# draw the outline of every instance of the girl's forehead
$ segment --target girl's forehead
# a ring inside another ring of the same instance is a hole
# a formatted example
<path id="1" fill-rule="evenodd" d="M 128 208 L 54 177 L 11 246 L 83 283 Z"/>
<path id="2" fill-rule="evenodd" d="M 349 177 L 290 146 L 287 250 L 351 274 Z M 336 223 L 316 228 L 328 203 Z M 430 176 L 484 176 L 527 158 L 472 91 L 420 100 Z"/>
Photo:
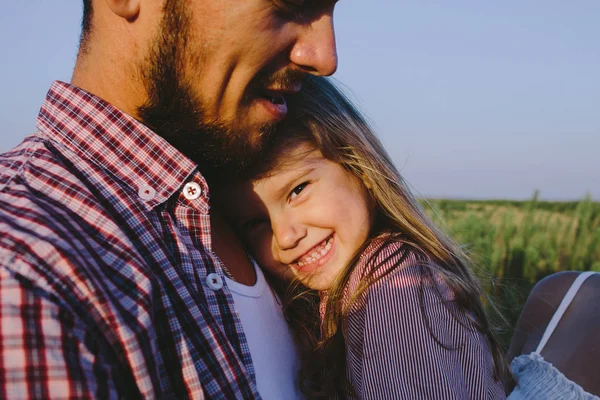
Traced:
<path id="1" fill-rule="evenodd" d="M 267 177 L 293 170 L 303 165 L 318 162 L 324 159 L 322 153 L 312 145 L 301 143 L 285 151 L 278 155 L 277 161 L 271 170 L 266 175 Z"/>
<path id="2" fill-rule="evenodd" d="M 281 198 L 291 190 L 293 185 L 300 184 L 296 181 L 312 176 L 315 171 L 321 171 L 325 164 L 331 162 L 324 158 L 318 150 L 313 150 L 299 154 L 286 160 L 261 178 L 253 181 L 252 184 L 254 192 L 258 194 L 264 199 L 277 199 Z"/>

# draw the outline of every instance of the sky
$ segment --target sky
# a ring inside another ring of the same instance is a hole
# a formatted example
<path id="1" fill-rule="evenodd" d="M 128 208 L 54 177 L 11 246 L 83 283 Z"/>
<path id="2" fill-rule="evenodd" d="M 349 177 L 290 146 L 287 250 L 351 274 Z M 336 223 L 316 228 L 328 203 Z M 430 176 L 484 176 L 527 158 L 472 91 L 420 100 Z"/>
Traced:
<path id="1" fill-rule="evenodd" d="M 550 200 L 576 200 L 588 193 L 596 200 L 600 199 L 600 1 L 527 0 L 482 1 L 478 0 L 340 0 L 336 8 L 335 19 L 339 64 L 335 77 L 366 115 L 415 194 L 426 197 L 527 199 L 538 188 L 542 198 Z M 34 130 L 35 119 L 46 92 L 54 79 L 69 81 L 75 61 L 80 28 L 81 0 L 28 0 L 23 2 L 8 2 L 0 15 L 0 121 L 3 131 L 0 135 L 0 153 L 10 149 Z"/>

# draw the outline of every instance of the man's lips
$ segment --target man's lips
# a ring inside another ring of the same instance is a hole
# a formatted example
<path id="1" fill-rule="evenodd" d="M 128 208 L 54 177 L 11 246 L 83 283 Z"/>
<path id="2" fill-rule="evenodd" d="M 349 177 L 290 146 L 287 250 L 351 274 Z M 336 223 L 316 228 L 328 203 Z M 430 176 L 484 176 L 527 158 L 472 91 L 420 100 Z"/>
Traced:
<path id="1" fill-rule="evenodd" d="M 302 82 L 298 82 L 291 85 L 273 85 L 263 88 L 262 91 L 267 94 L 280 95 L 297 94 L 302 88 Z"/>
<path id="2" fill-rule="evenodd" d="M 256 100 L 260 102 L 269 113 L 273 116 L 275 120 L 283 120 L 287 114 L 288 108 L 285 96 L 294 94 L 300 91 L 302 86 L 301 83 L 297 83 L 292 86 L 282 87 L 284 86 L 271 86 L 267 88 L 257 89 L 255 93 L 256 95 Z"/>
<path id="3" fill-rule="evenodd" d="M 284 97 L 272 97 L 268 98 L 264 97 L 259 97 L 255 100 L 263 106 L 265 110 L 271 114 L 274 120 L 279 121 L 283 120 L 287 114 L 288 109 L 287 104 Z"/>
<path id="4" fill-rule="evenodd" d="M 265 87 L 256 88 L 255 91 L 259 97 L 262 97 L 271 100 L 272 98 L 274 103 L 278 103 L 278 100 L 288 95 L 292 95 L 298 93 L 302 88 L 302 82 L 297 82 L 291 85 L 276 84 Z"/>

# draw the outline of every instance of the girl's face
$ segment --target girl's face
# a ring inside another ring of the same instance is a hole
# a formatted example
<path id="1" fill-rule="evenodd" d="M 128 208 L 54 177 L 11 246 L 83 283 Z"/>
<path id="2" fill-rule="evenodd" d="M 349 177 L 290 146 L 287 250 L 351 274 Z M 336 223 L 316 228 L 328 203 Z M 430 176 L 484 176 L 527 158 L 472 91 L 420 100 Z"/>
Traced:
<path id="1" fill-rule="evenodd" d="M 311 289 L 322 290 L 330 288 L 334 280 L 358 251 L 369 235 L 374 217 L 374 202 L 362 182 L 341 166 L 323 157 L 319 151 L 308 145 L 300 144 L 284 155 L 286 163 L 263 179 L 235 186 L 229 189 L 223 199 L 236 228 L 258 262 L 275 275 L 289 279 L 294 276 Z"/>

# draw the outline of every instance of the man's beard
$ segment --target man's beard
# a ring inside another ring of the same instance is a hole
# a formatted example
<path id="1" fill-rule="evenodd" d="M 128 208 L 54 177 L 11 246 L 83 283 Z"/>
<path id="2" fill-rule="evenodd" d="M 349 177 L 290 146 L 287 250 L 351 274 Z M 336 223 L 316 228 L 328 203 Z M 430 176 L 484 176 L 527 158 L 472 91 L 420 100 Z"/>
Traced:
<path id="1" fill-rule="evenodd" d="M 186 40 L 191 41 L 190 30 L 191 16 L 189 11 L 182 0 L 167 0 L 164 9 L 164 15 L 159 34 L 145 64 L 141 66 L 141 71 L 148 95 L 148 101 L 137 109 L 138 118 L 147 126 L 192 160 L 198 164 L 201 172 L 209 181 L 234 178 L 240 175 L 243 170 L 250 168 L 259 160 L 263 145 L 274 130 L 274 124 L 267 124 L 261 127 L 257 140 L 251 140 L 251 133 L 236 127 L 234 122 L 217 121 L 206 118 L 202 103 L 193 92 L 185 77 L 186 55 L 192 59 L 186 65 L 196 65 L 199 70 L 207 58 L 198 49 L 186 44 Z M 260 78 L 256 81 L 269 82 L 268 77 Z"/>

